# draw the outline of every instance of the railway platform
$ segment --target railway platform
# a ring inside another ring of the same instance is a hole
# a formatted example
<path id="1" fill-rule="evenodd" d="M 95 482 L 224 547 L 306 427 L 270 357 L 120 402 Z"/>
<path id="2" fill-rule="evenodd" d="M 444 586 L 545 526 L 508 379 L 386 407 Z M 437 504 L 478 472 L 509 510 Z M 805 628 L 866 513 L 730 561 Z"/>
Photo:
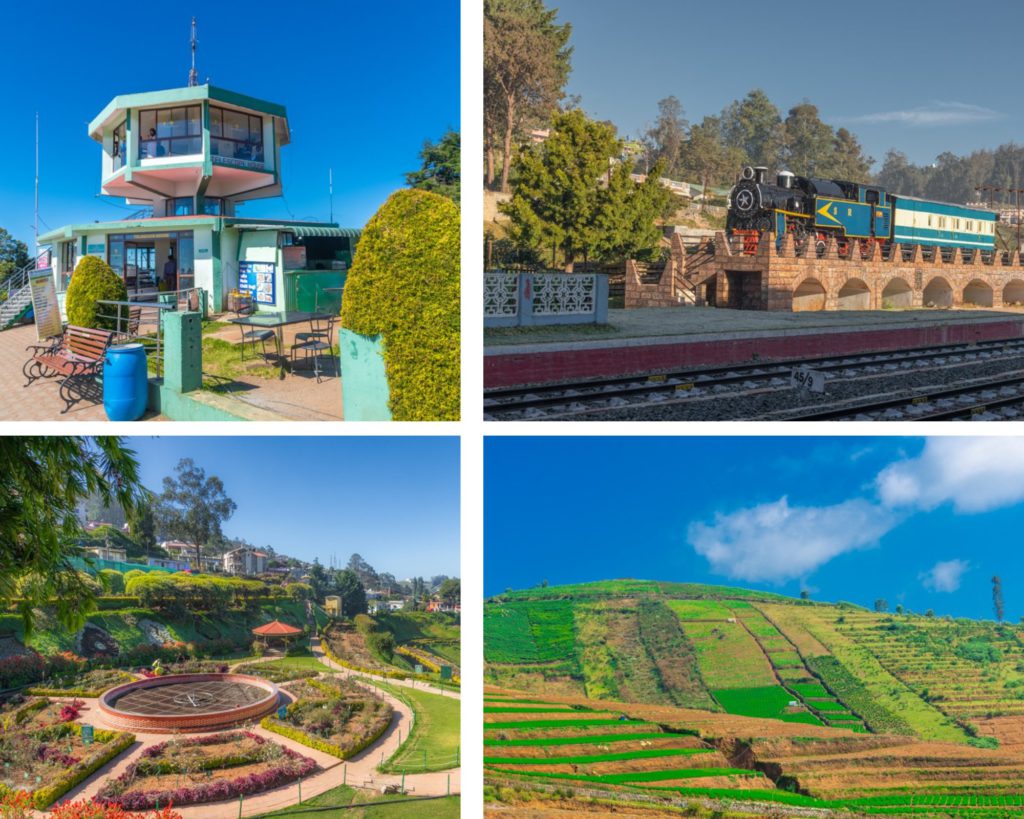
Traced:
<path id="1" fill-rule="evenodd" d="M 607 325 L 485 330 L 484 383 L 485 389 L 609 377 L 667 370 L 845 354 L 851 354 L 1024 337 L 1024 309 L 923 309 L 862 311 L 770 312 L 704 307 L 612 310 Z"/>

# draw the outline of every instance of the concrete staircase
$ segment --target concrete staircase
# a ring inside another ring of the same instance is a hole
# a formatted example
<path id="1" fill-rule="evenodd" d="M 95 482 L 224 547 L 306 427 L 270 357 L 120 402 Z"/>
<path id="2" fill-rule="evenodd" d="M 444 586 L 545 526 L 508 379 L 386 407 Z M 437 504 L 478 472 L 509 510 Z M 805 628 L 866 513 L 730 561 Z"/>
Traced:
<path id="1" fill-rule="evenodd" d="M 0 303 L 0 331 L 5 330 L 24 319 L 32 308 L 31 293 L 28 276 L 29 271 L 33 269 L 35 262 L 9 275 L 0 285 L 0 294 L 6 292 L 7 298 Z"/>

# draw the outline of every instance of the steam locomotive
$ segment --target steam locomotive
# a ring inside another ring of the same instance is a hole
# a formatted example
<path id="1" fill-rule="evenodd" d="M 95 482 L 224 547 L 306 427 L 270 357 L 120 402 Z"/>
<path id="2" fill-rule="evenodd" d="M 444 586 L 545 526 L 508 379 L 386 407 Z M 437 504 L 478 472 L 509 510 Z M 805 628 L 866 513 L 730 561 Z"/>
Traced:
<path id="1" fill-rule="evenodd" d="M 742 168 L 741 177 L 730 192 L 726 228 L 729 235 L 754 236 L 764 231 L 772 231 L 779 241 L 788 232 L 800 243 L 809 239 L 820 245 L 831 236 L 840 241 L 856 239 L 883 242 L 990 250 L 994 249 L 997 214 L 988 210 L 892 194 L 877 186 L 841 180 L 832 180 L 798 176 L 788 171 L 779 171 L 773 184 L 767 181 L 767 167 L 747 167 Z"/>

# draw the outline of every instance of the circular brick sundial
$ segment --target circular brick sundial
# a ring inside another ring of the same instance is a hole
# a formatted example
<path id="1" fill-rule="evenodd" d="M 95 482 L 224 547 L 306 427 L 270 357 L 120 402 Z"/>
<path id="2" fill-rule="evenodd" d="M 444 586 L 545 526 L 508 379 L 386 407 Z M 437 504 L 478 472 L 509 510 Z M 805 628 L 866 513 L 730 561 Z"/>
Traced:
<path id="1" fill-rule="evenodd" d="M 193 674 L 162 677 L 136 681 L 109 690 L 100 697 L 100 710 L 116 727 L 128 730 L 160 732 L 182 732 L 210 730 L 228 727 L 255 720 L 274 711 L 278 705 L 279 691 L 275 685 L 261 678 L 237 674 Z"/>

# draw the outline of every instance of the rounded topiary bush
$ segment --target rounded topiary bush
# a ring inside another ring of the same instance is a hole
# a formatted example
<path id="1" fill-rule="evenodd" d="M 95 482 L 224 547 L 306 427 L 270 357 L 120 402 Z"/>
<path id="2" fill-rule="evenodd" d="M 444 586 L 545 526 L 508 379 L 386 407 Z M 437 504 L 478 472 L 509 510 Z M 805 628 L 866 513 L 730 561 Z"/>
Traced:
<path id="1" fill-rule="evenodd" d="M 460 217 L 458 207 L 446 197 L 414 188 L 395 192 L 369 221 L 360 237 L 343 296 L 341 319 L 344 328 L 359 334 L 382 337 L 392 416 L 396 420 L 459 420 L 460 309 Z"/>
<path id="2" fill-rule="evenodd" d="M 66 300 L 68 323 L 72 325 L 98 329 L 117 330 L 117 321 L 113 318 L 116 308 L 106 305 L 97 305 L 99 300 L 116 301 L 127 301 L 127 290 L 123 281 L 105 261 L 95 256 L 83 256 L 74 269 L 67 291 Z"/>

